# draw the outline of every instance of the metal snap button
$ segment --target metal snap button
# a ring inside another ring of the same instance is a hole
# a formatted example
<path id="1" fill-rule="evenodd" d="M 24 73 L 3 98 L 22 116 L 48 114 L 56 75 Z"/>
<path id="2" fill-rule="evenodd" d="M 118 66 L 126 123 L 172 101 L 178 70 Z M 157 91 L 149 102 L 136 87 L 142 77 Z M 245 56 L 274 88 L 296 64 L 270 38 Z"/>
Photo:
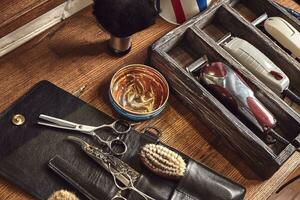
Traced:
<path id="1" fill-rule="evenodd" d="M 17 126 L 19 126 L 23 124 L 24 124 L 25 120 L 25 117 L 21 114 L 15 114 L 12 118 L 12 123 Z"/>

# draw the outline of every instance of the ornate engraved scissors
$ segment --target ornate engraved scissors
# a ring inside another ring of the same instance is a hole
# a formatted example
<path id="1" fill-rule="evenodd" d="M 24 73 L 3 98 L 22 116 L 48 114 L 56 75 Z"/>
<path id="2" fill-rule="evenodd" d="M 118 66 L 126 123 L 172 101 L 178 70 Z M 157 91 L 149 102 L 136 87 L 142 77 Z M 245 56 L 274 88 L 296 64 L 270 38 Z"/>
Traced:
<path id="1" fill-rule="evenodd" d="M 118 158 L 112 155 L 105 153 L 100 149 L 89 144 L 83 140 L 79 138 L 71 136 L 66 137 L 72 141 L 80 145 L 83 151 L 89 156 L 93 159 L 112 175 L 116 186 L 119 190 L 116 195 L 111 200 L 128 200 L 122 195 L 123 191 L 127 190 L 131 190 L 136 192 L 146 200 L 156 200 L 136 188 L 134 185 L 140 177 L 141 175 L 135 170 L 127 164 Z M 121 186 L 118 181 L 124 185 L 125 186 Z"/>
<path id="2" fill-rule="evenodd" d="M 115 134 L 120 135 L 127 133 L 131 130 L 131 124 L 125 121 L 121 120 L 117 120 L 110 124 L 105 124 L 98 126 L 90 126 L 76 123 L 61 119 L 42 114 L 39 117 L 39 118 L 49 122 L 44 122 L 38 121 L 38 124 L 51 127 L 69 130 L 78 131 L 85 134 L 89 135 L 95 138 L 96 141 L 102 145 L 106 145 L 107 146 L 109 151 L 113 153 L 115 155 L 121 155 L 125 154 L 127 150 L 127 146 L 125 142 L 121 140 L 119 136 L 113 139 L 109 140 L 105 140 L 95 133 L 96 130 L 99 130 L 105 128 L 109 128 L 113 130 Z"/>

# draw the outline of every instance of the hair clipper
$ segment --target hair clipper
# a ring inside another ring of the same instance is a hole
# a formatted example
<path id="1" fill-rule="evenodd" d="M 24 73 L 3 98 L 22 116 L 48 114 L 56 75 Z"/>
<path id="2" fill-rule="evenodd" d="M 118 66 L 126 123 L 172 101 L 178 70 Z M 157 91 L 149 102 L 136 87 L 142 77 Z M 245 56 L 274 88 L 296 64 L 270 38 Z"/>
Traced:
<path id="1" fill-rule="evenodd" d="M 216 42 L 220 45 L 254 75 L 276 93 L 281 94 L 285 97 L 289 98 L 294 102 L 300 105 L 300 97 L 296 94 L 289 88 L 290 84 L 289 78 L 279 67 L 257 48 L 245 40 L 241 38 L 235 37 L 231 37 L 231 33 L 228 33 Z M 265 13 L 259 17 L 252 22 L 252 25 L 256 26 L 263 22 L 267 31 L 280 42 L 284 46 L 288 49 L 295 55 L 300 55 L 300 48 L 298 39 L 299 37 L 299 32 L 284 20 L 280 18 L 272 17 L 268 19 L 268 15 Z"/>
<path id="2" fill-rule="evenodd" d="M 199 79 L 212 90 L 216 95 L 224 101 L 229 102 L 241 113 L 263 132 L 267 133 L 266 138 L 266 142 L 270 144 L 276 141 L 274 138 L 277 138 L 285 143 L 289 143 L 277 133 L 273 129 L 276 125 L 276 120 L 272 113 L 255 97 L 254 93 L 242 78 L 233 70 L 228 66 L 223 63 L 219 62 L 215 62 L 204 66 L 201 70 Z M 271 133 L 273 137 L 269 137 Z"/>

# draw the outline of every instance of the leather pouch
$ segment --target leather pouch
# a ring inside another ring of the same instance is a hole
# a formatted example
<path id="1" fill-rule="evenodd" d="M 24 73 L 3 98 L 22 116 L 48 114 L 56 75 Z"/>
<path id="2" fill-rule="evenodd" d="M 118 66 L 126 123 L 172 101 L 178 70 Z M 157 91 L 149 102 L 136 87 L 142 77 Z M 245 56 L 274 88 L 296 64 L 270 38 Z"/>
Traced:
<path id="1" fill-rule="evenodd" d="M 117 190 L 113 181 L 112 176 L 86 155 L 78 146 L 73 143 L 66 141 L 65 138 L 70 135 L 75 135 L 94 145 L 94 140 L 77 132 L 61 130 L 36 125 L 38 117 L 41 113 L 80 123 L 92 125 L 98 125 L 106 123 L 111 123 L 113 119 L 79 99 L 46 81 L 42 81 L 32 88 L 25 96 L 21 98 L 3 113 L 0 117 L 0 147 L 0 174 L 12 182 L 18 185 L 31 194 L 39 199 L 47 199 L 53 192 L 62 188 L 73 191 L 75 188 L 63 180 L 67 177 L 73 181 L 72 185 L 82 187 L 77 194 L 82 199 L 87 199 L 80 194 L 82 193 L 86 196 L 91 196 L 95 199 L 111 199 L 115 194 Z M 155 175 L 145 168 L 139 160 L 139 152 L 141 147 L 147 143 L 157 143 L 158 139 L 149 134 L 140 134 L 133 130 L 123 138 L 128 146 L 128 151 L 121 159 L 127 163 L 141 174 L 142 176 L 135 186 L 157 200 L 178 199 L 222 199 L 243 199 L 246 190 L 241 186 L 221 176 L 204 166 L 192 160 L 186 156 L 182 155 L 188 164 L 186 174 L 181 180 L 175 181 L 168 180 Z M 11 123 L 11 117 L 17 113 L 24 114 L 26 121 L 22 126 L 16 126 Z M 128 192 L 128 200 L 141 199 L 141 197 L 134 192 Z M 52 160 L 52 171 L 48 166 L 49 161 L 58 154 L 61 159 Z M 112 132 L 105 130 L 100 133 L 109 138 Z M 63 179 L 53 172 L 64 172 L 65 178 Z"/>
<path id="2" fill-rule="evenodd" d="M 53 157 L 49 162 L 49 167 L 55 172 L 74 187 L 87 198 L 91 200 L 94 200 L 103 199 L 104 195 L 106 191 L 103 191 L 103 187 L 99 187 L 99 185 L 95 184 L 96 178 L 95 180 L 91 180 L 86 177 L 75 167 L 65 160 L 58 156 Z"/>
<path id="3" fill-rule="evenodd" d="M 147 170 L 136 185 L 136 187 L 145 192 L 152 197 L 156 199 L 165 200 L 185 200 L 183 199 L 192 200 L 240 200 L 244 198 L 245 193 L 245 189 L 241 186 L 226 178 L 220 175 L 203 165 L 183 155 L 187 163 L 187 168 L 184 176 L 180 180 L 176 181 L 172 181 L 164 179 L 163 180 L 159 177 L 150 173 L 149 175 Z M 135 193 L 130 193 L 128 200 L 129 199 L 141 199 L 140 196 Z"/>
<path id="4" fill-rule="evenodd" d="M 204 199 L 207 200 L 216 200 L 214 199 L 223 200 L 235 200 L 242 199 L 245 191 L 239 186 L 233 182 L 212 171 L 207 167 L 197 163 L 193 160 L 189 160 L 189 162 L 187 166 L 187 170 L 185 176 L 181 179 L 174 192 L 170 200 L 185 200 L 183 199 L 192 200 Z"/>

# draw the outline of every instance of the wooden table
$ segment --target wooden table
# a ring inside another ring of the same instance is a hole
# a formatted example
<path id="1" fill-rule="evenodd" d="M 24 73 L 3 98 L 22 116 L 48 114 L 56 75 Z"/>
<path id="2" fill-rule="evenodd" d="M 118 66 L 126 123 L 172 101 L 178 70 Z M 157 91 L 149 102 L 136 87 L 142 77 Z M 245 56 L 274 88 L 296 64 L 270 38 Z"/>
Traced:
<path id="1" fill-rule="evenodd" d="M 108 35 L 99 29 L 91 13 L 91 6 L 67 20 L 47 31 L 11 53 L 0 59 L 0 112 L 2 111 L 40 80 L 46 79 L 68 91 L 73 92 L 86 84 L 86 89 L 80 98 L 101 110 L 111 115 L 116 116 L 107 100 L 107 90 L 109 81 L 115 71 L 122 66 L 133 63 L 143 63 L 147 56 L 147 49 L 150 44 L 175 27 L 158 18 L 156 24 L 146 30 L 134 35 L 133 48 L 129 54 L 120 58 L 109 55 L 106 46 Z M 159 117 L 143 123 L 137 128 L 140 129 L 147 125 L 158 126 L 163 132 L 161 140 L 171 146 L 181 151 L 223 175 L 241 184 L 247 188 L 246 199 L 259 200 L 268 198 L 300 163 L 300 153 L 295 153 L 269 180 L 263 181 L 259 179 L 235 152 L 231 150 L 219 136 L 215 135 L 177 99 L 175 95 L 171 94 L 167 108 Z M 21 200 L 35 199 L 25 192 L 0 177 L 0 200 Z M 281 0 L 285 5 L 300 11 L 300 6 L 290 0 Z"/>

